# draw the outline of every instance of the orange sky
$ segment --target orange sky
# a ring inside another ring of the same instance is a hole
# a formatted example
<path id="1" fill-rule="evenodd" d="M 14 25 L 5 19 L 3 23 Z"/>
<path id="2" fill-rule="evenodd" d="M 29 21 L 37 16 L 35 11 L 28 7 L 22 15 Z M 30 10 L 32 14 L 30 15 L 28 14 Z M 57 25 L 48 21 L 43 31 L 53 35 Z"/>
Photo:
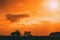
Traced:
<path id="1" fill-rule="evenodd" d="M 23 35 L 24 31 L 31 31 L 32 35 L 38 36 L 47 35 L 51 32 L 60 31 L 60 17 L 59 19 L 60 15 L 60 2 L 59 4 L 60 1 L 58 0 L 8 0 L 8 2 L 5 2 L 8 4 L 2 3 L 5 5 L 1 6 L 0 4 L 0 35 L 10 35 L 10 33 L 16 30 L 20 30 L 22 35 Z M 7 20 L 5 15 L 7 14 L 11 14 L 10 13 L 14 15 L 19 14 L 27 14 L 31 16 L 29 17 L 23 18 L 18 20 L 18 21 L 12 23 L 8 20 Z"/>

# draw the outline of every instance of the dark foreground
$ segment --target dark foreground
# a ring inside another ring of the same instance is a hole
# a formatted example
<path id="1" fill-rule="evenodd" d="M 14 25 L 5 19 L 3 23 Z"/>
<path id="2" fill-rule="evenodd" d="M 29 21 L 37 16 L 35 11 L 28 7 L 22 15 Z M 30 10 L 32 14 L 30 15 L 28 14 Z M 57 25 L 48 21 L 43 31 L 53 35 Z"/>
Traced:
<path id="1" fill-rule="evenodd" d="M 21 36 L 17 37 L 9 36 L 0 36 L 0 40 L 60 40 L 60 37 L 54 37 L 42 36 Z"/>
<path id="2" fill-rule="evenodd" d="M 21 36 L 21 32 L 20 34 L 19 30 L 15 30 L 17 31 L 11 33 L 11 36 L 0 36 L 0 40 L 60 40 L 60 32 L 53 32 L 49 34 L 51 35 L 45 36 L 33 36 L 32 37 L 31 32 L 26 32 L 25 30 L 24 35 L 25 36 Z"/>

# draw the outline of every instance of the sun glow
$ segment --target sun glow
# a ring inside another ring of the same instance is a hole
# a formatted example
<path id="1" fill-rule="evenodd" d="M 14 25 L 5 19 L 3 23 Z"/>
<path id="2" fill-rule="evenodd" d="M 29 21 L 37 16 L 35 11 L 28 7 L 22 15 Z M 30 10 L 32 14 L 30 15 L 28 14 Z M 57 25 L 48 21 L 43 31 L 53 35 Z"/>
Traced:
<path id="1" fill-rule="evenodd" d="M 43 23 L 40 21 L 50 21 L 51 24 L 57 22 L 59 22 L 60 20 L 60 18 L 58 17 L 60 17 L 58 13 L 57 12 L 59 5 L 58 4 L 58 0 L 48 0 L 50 1 L 46 4 L 48 5 L 45 5 L 47 9 L 48 7 L 49 12 L 50 12 L 52 13 L 48 13 L 51 15 L 49 16 L 46 17 L 46 16 L 47 15 L 49 15 L 45 13 L 46 14 L 45 16 L 44 14 L 44 17 L 40 17 L 34 18 L 35 17 L 31 18 L 27 19 L 29 20 L 24 20 L 24 22 L 19 22 L 27 25 L 36 24 Z"/>
<path id="2" fill-rule="evenodd" d="M 58 1 L 56 0 L 51 0 L 51 1 L 48 6 L 50 6 L 48 7 L 52 10 L 57 10 L 58 8 Z"/>
<path id="3" fill-rule="evenodd" d="M 54 11 L 58 10 L 59 6 L 58 0 L 49 0 L 45 3 L 44 3 L 43 7 L 44 6 L 50 10 L 50 11 Z"/>

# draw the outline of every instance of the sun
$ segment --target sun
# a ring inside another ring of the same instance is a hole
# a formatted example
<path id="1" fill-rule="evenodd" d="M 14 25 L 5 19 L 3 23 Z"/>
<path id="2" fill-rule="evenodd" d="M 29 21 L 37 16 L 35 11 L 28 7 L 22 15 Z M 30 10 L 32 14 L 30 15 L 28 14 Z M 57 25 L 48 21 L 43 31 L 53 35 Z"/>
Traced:
<path id="1" fill-rule="evenodd" d="M 47 2 L 43 3 L 43 6 L 47 8 L 48 10 L 53 11 L 54 11 L 58 10 L 59 6 L 58 0 L 48 0 Z"/>
<path id="2" fill-rule="evenodd" d="M 48 6 L 49 9 L 52 10 L 57 10 L 58 8 L 58 1 L 56 0 L 51 0 L 51 1 Z"/>

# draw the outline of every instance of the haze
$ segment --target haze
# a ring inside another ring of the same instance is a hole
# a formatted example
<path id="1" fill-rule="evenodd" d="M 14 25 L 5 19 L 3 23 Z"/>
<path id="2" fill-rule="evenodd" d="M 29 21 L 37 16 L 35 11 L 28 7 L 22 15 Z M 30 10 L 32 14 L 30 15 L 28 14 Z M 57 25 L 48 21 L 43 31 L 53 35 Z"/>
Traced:
<path id="1" fill-rule="evenodd" d="M 2 0 L 4 1 L 0 2 L 0 35 L 10 35 L 10 33 L 15 31 L 16 30 L 20 30 L 20 31 L 22 34 L 23 36 L 24 31 L 31 31 L 32 35 L 37 36 L 43 36 L 48 35 L 52 32 L 60 31 L 60 1 L 58 0 L 4 0 L 6 1 Z M 9 20 L 7 20 L 6 15 L 8 14 L 17 15 L 21 14 L 25 15 L 29 15 L 29 17 L 27 17 L 20 19 L 20 18 L 16 21 L 12 22 Z M 3 4 L 3 5 L 2 6 L 2 4 Z"/>

